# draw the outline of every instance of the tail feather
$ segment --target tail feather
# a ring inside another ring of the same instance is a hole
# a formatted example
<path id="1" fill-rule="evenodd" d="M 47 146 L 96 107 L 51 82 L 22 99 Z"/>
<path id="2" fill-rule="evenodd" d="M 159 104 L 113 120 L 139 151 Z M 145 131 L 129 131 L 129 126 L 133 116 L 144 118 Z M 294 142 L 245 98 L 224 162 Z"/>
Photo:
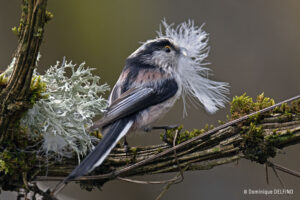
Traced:
<path id="1" fill-rule="evenodd" d="M 115 122 L 110 126 L 108 131 L 103 138 L 91 153 L 75 168 L 63 182 L 68 182 L 68 181 L 84 175 L 90 172 L 96 167 L 100 165 L 105 159 L 116 145 L 119 140 L 128 132 L 131 127 L 133 123 L 133 121 L 129 119 L 121 119 Z"/>

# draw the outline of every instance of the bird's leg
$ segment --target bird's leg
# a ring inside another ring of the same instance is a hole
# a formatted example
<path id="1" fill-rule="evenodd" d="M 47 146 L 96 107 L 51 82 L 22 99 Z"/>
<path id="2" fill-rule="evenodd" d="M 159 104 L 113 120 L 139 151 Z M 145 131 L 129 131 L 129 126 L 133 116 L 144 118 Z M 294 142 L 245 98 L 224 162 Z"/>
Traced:
<path id="1" fill-rule="evenodd" d="M 168 143 L 167 136 L 167 131 L 169 130 L 178 128 L 178 125 L 168 125 L 164 126 L 157 126 L 150 128 L 153 129 L 159 130 L 161 129 L 165 130 L 163 137 L 163 141 L 167 143 Z"/>
<path id="2" fill-rule="evenodd" d="M 153 129 L 160 129 L 169 130 L 178 128 L 178 125 L 168 125 L 164 126 L 155 126 L 151 128 Z"/>
<path id="3" fill-rule="evenodd" d="M 129 153 L 130 149 L 129 145 L 127 141 L 126 136 L 124 136 L 123 143 L 124 148 L 126 155 Z"/>

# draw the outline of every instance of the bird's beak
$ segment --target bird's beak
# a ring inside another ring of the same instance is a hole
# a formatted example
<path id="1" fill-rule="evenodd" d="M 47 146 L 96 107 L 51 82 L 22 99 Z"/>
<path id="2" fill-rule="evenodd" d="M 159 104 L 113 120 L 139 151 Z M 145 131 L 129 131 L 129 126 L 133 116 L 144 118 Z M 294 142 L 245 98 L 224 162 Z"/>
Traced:
<path id="1" fill-rule="evenodd" d="M 186 48 L 180 48 L 180 52 L 183 56 L 187 56 L 188 54 L 188 52 Z"/>

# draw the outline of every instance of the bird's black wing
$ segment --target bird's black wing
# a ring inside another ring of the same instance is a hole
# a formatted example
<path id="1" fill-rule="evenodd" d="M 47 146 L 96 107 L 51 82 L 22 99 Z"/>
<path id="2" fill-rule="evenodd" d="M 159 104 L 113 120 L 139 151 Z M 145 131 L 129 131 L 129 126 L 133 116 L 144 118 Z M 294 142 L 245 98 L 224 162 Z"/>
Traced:
<path id="1" fill-rule="evenodd" d="M 108 125 L 121 118 L 131 115 L 148 107 L 152 105 L 155 105 L 164 101 L 175 95 L 178 90 L 178 85 L 174 79 L 165 79 L 157 83 L 149 84 L 145 87 L 135 88 L 130 89 L 124 93 L 110 105 L 107 112 L 105 114 L 99 121 L 95 122 L 91 129 L 92 130 Z"/>

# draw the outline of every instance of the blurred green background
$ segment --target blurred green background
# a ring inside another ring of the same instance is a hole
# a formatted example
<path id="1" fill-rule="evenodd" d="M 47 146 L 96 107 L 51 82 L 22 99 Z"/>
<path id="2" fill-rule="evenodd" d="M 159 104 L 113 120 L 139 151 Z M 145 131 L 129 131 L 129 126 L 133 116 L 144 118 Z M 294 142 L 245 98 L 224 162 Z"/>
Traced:
<path id="1" fill-rule="evenodd" d="M 240 95 L 245 92 L 253 97 L 262 92 L 278 101 L 299 94 L 300 90 L 300 22 L 300 2 L 296 0 L 251 0 L 246 1 L 234 0 L 202 0 L 196 1 L 188 0 L 182 1 L 178 0 L 146 1 L 124 1 L 118 0 L 110 1 L 88 0 L 90 1 L 49 0 L 48 8 L 54 15 L 54 19 L 47 24 L 45 30 L 45 35 L 41 49 L 42 57 L 38 69 L 41 74 L 51 65 L 65 56 L 74 63 L 86 62 L 88 66 L 96 68 L 95 72 L 102 77 L 102 83 L 106 82 L 112 87 L 117 79 L 127 56 L 139 46 L 139 42 L 155 37 L 161 20 L 166 18 L 168 22 L 177 24 L 189 19 L 194 19 L 197 25 L 205 24 L 204 28 L 210 35 L 210 43 L 211 48 L 209 60 L 215 75 L 213 79 L 231 83 L 231 96 Z M 271 199 L 300 199 L 300 183 L 299 179 L 279 172 L 288 189 L 294 189 L 293 196 L 279 195 L 266 196 L 262 195 L 243 195 L 243 189 L 272 189 L 281 187 L 274 174 L 270 175 L 270 185 L 266 184 L 263 166 L 247 160 L 242 160 L 237 163 L 229 164 L 206 171 L 186 172 L 184 182 L 171 187 L 163 199 Z M 139 185 L 115 181 L 106 184 L 101 191 L 86 192 L 80 190 L 79 186 L 71 184 L 60 194 L 61 199 L 141 199 L 146 200 L 154 199 L 162 189 L 162 185 Z M 20 1 L 14 0 L 0 0 L 0 70 L 4 70 L 9 63 L 17 43 L 17 37 L 11 32 L 11 28 L 18 25 L 20 10 Z M 213 115 L 208 115 L 203 110 L 189 109 L 189 116 L 182 120 L 182 103 L 178 102 L 174 108 L 158 124 L 184 124 L 185 128 L 190 129 L 203 127 L 206 123 L 215 124 L 218 119 L 224 120 L 229 108 L 224 109 Z M 286 154 L 277 156 L 273 161 L 292 169 L 300 171 L 299 145 L 284 149 Z M 128 138 L 131 145 L 143 145 L 160 143 L 159 132 L 152 132 L 148 134 L 134 134 Z M 174 174 L 167 174 L 158 176 L 144 177 L 136 177 L 141 179 L 146 178 L 150 180 L 168 178 Z M 14 193 L 5 192 L 0 195 L 0 199 L 14 199 Z M 45 189 L 49 185 L 42 184 Z"/>

